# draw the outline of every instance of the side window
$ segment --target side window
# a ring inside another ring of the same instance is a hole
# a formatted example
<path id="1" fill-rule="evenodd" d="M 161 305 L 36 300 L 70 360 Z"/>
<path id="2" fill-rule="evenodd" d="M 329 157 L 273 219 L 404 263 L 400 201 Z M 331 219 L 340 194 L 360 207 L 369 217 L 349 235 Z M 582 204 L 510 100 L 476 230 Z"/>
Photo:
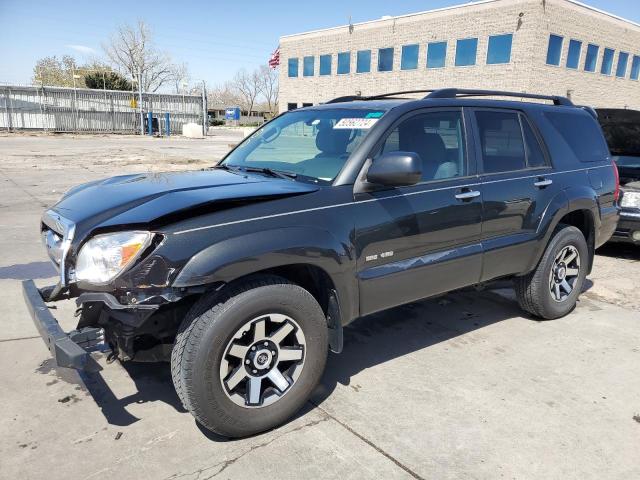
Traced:
<path id="1" fill-rule="evenodd" d="M 395 151 L 405 151 L 417 153 L 422 161 L 423 181 L 441 180 L 450 178 L 466 176 L 467 172 L 464 131 L 464 124 L 461 112 L 457 111 L 443 111 L 419 114 L 404 120 L 389 133 L 378 155 Z"/>
<path id="2" fill-rule="evenodd" d="M 558 108 L 559 111 L 550 111 L 545 113 L 546 117 L 557 132 L 564 143 L 580 162 L 594 162 L 606 160 L 609 156 L 609 150 L 599 125 L 596 120 L 587 113 L 579 109 L 571 109 L 571 112 L 565 112 Z"/>
<path id="3" fill-rule="evenodd" d="M 522 129 L 524 136 L 525 142 L 527 163 L 528 167 L 541 167 L 547 165 L 547 161 L 544 153 L 538 139 L 528 121 L 523 117 L 521 117 Z"/>
<path id="4" fill-rule="evenodd" d="M 495 173 L 512 171 L 526 168 L 526 155 L 518 113 L 512 112 L 485 111 L 477 111 L 475 114 L 479 132 L 482 153 L 483 169 L 485 173 Z"/>

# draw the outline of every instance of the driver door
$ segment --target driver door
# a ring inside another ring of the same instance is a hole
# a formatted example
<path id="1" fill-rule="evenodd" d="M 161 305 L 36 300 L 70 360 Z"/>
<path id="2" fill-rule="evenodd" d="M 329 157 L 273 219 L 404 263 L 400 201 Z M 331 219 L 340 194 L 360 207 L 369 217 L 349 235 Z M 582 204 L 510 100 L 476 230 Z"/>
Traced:
<path id="1" fill-rule="evenodd" d="M 394 188 L 381 188 L 371 192 L 356 194 L 357 211 L 355 241 L 357 258 L 356 263 L 360 293 L 360 313 L 364 315 L 476 283 L 480 280 L 482 256 L 481 236 L 482 200 L 475 170 L 475 160 L 469 149 L 465 126 L 466 120 L 462 109 L 429 109 L 403 117 L 388 133 L 373 155 L 373 163 L 381 154 L 392 151 L 413 151 L 421 157 L 423 174 L 421 182 L 413 186 Z"/>

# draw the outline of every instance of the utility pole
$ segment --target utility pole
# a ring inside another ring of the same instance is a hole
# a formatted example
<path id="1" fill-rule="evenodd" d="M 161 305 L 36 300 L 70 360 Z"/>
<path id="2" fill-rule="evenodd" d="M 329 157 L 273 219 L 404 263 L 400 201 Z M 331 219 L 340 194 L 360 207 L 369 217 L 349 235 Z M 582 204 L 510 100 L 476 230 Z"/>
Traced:
<path id="1" fill-rule="evenodd" d="M 139 69 L 138 72 L 138 83 L 139 105 L 140 127 L 140 132 L 141 136 L 144 136 L 144 121 L 143 116 L 142 93 L 142 84 L 141 69 Z"/>
<path id="2" fill-rule="evenodd" d="M 206 85 L 204 79 L 202 82 L 202 98 L 203 120 L 203 136 L 207 136 L 208 124 L 207 126 L 208 120 L 207 104 L 206 91 Z"/>

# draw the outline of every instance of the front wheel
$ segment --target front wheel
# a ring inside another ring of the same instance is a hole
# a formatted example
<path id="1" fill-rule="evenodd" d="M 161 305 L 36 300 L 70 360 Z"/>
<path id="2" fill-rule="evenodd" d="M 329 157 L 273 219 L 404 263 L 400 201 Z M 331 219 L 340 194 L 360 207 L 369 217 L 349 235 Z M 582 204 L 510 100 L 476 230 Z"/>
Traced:
<path id="1" fill-rule="evenodd" d="M 319 381 L 325 366 L 328 346 L 326 321 L 322 310 L 315 299 L 308 291 L 281 278 L 270 276 L 246 281 L 213 298 L 203 299 L 195 305 L 179 330 L 172 354 L 172 377 L 177 392 L 185 406 L 205 428 L 230 438 L 250 435 L 275 427 L 290 418 L 304 404 Z"/>
<path id="2" fill-rule="evenodd" d="M 554 319 L 564 316 L 574 309 L 578 298 L 582 290 L 589 262 L 589 251 L 583 234 L 578 228 L 560 224 L 545 251 L 536 269 L 528 274 L 520 277 L 516 277 L 514 281 L 516 293 L 520 306 L 526 311 L 538 317 L 546 319 Z"/>

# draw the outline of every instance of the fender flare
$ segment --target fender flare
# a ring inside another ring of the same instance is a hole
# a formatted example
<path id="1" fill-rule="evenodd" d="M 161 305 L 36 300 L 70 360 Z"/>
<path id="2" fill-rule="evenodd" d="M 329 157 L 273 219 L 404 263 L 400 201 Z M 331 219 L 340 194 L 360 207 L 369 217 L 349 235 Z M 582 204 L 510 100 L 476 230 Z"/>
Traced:
<path id="1" fill-rule="evenodd" d="M 348 244 L 339 241 L 328 231 L 315 227 L 289 227 L 249 233 L 217 242 L 205 248 L 191 258 L 178 274 L 172 286 L 178 288 L 217 284 L 227 284 L 244 276 L 273 268 L 294 265 L 303 265 L 316 267 L 324 271 L 331 280 L 336 293 L 343 324 L 357 316 L 358 300 L 358 291 L 354 273 L 354 260 Z"/>
<path id="2" fill-rule="evenodd" d="M 538 264 L 541 259 L 554 231 L 562 218 L 574 211 L 587 210 L 590 214 L 592 237 L 599 226 L 600 220 L 598 212 L 597 194 L 594 190 L 586 186 L 567 188 L 558 193 L 549 203 L 542 216 L 538 229 L 538 235 L 539 241 L 528 269 L 527 273 L 534 269 Z M 588 270 L 591 271 L 591 263 Z M 590 256 L 592 261 L 593 255 Z"/>

